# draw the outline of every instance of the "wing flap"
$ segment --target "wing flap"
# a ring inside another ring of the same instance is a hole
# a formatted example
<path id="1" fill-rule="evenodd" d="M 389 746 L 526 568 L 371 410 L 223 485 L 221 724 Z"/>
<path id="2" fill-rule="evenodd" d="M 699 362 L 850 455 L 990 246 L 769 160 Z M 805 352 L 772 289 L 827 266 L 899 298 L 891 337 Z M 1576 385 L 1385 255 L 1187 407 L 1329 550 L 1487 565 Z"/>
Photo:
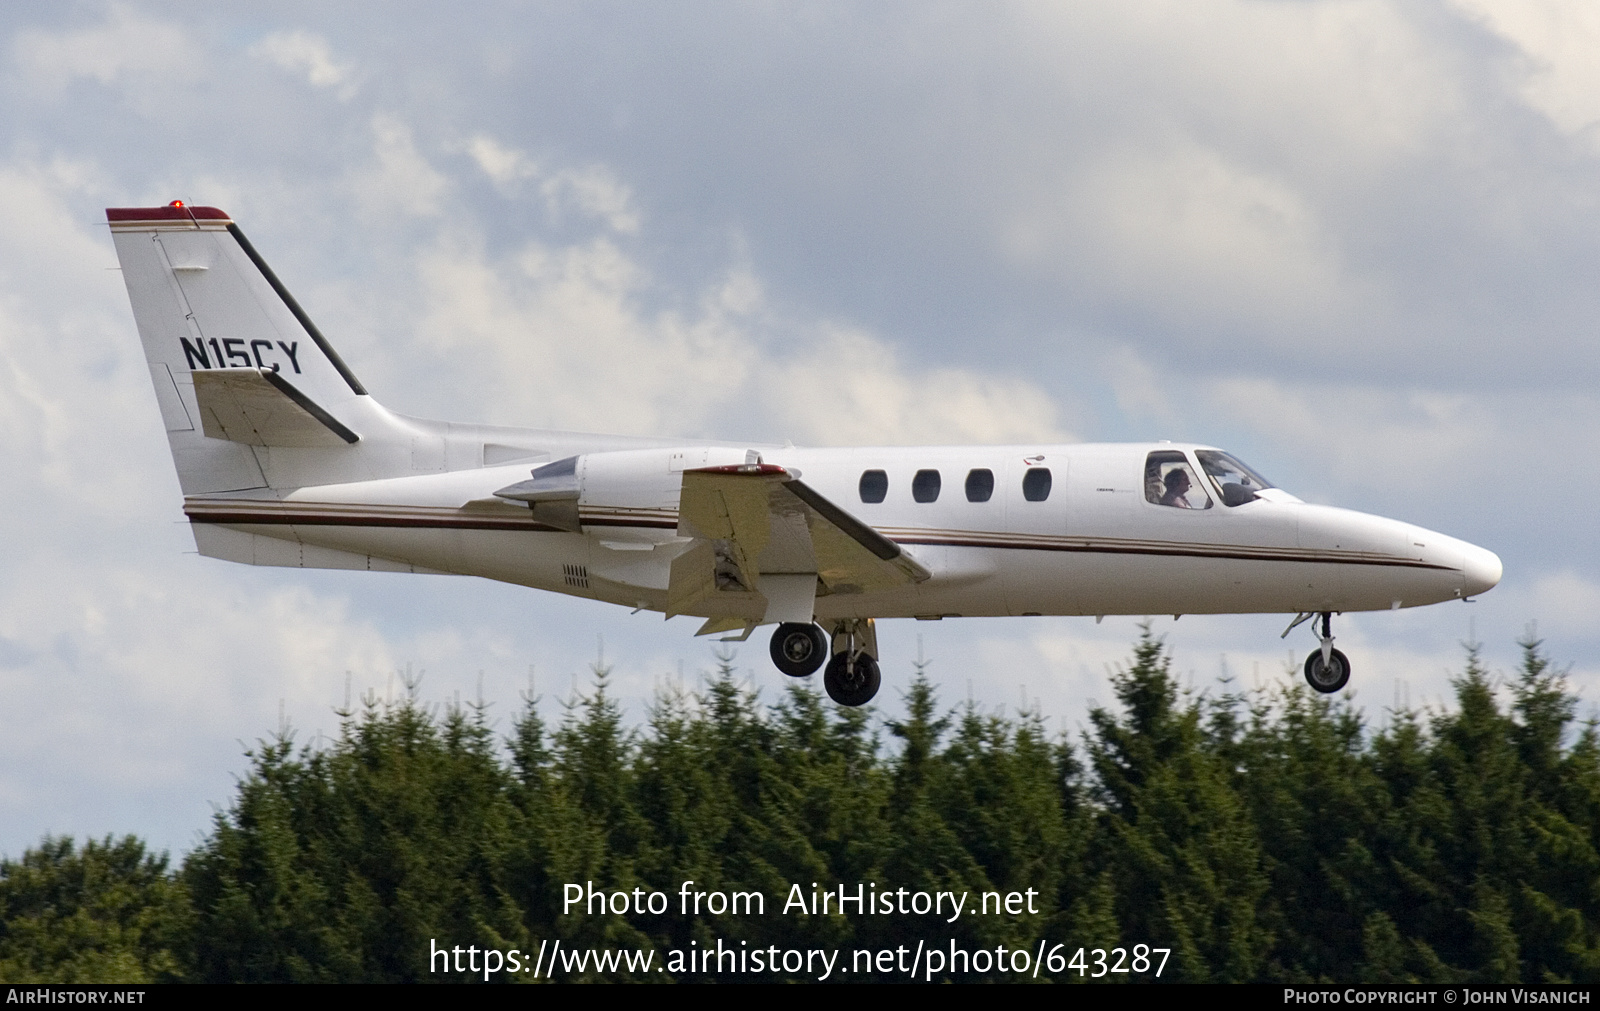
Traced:
<path id="1" fill-rule="evenodd" d="M 807 518 L 813 551 L 818 563 L 818 573 L 834 592 L 863 592 L 922 582 L 930 577 L 930 573 L 900 546 L 796 479 L 785 483 L 784 490 L 807 507 Z"/>
<path id="2" fill-rule="evenodd" d="M 357 442 L 359 437 L 272 369 L 252 368 L 198 369 L 191 373 L 205 437 L 250 445 L 301 448 L 341 446 Z"/>
<path id="3" fill-rule="evenodd" d="M 927 579 L 930 573 L 893 542 L 775 465 L 756 464 L 684 471 L 679 510 L 679 535 L 696 538 L 698 543 L 674 561 L 669 584 L 667 616 L 684 613 L 757 621 L 806 620 L 813 600 L 800 591 L 809 582 L 816 594 L 859 593 L 890 589 Z"/>

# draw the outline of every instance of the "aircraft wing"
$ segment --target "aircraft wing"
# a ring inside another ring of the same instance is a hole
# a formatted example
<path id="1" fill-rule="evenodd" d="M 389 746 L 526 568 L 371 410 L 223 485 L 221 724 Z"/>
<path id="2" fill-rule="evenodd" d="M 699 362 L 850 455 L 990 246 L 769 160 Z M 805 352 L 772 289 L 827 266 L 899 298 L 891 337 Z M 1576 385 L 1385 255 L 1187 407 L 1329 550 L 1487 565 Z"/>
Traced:
<path id="1" fill-rule="evenodd" d="M 205 437 L 258 446 L 301 447 L 335 447 L 357 442 L 359 437 L 272 369 L 247 367 L 194 370 L 192 374 Z"/>
<path id="2" fill-rule="evenodd" d="M 679 510 L 679 533 L 698 542 L 674 560 L 669 585 L 667 614 L 694 613 L 753 621 L 811 621 L 815 595 L 871 592 L 929 579 L 929 572 L 897 545 L 776 465 L 756 464 L 684 471 Z"/>

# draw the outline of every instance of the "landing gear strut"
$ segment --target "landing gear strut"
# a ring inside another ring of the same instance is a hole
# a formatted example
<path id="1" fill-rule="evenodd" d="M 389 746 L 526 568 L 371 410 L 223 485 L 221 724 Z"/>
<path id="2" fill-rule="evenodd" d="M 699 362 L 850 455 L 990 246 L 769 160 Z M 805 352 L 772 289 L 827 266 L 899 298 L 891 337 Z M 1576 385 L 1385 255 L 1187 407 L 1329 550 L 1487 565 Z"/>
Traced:
<path id="1" fill-rule="evenodd" d="M 824 675 L 824 687 L 831 699 L 842 706 L 858 707 L 871 701 L 880 686 L 881 676 L 878 662 L 864 653 L 852 655 L 846 651 L 834 655 L 827 665 Z"/>
<path id="2" fill-rule="evenodd" d="M 833 631 L 833 655 L 824 672 L 824 688 L 831 699 L 842 706 L 858 707 L 871 701 L 879 689 L 881 677 L 876 655 L 877 647 L 874 622 L 870 619 L 845 619 L 835 623 Z"/>
<path id="3" fill-rule="evenodd" d="M 1311 687 L 1320 693 L 1329 694 L 1341 690 L 1348 683 L 1351 668 L 1347 657 L 1333 646 L 1334 638 L 1331 633 L 1331 612 L 1301 612 L 1285 631 L 1284 635 L 1303 622 L 1314 617 L 1321 617 L 1320 648 L 1309 655 L 1304 666 L 1304 675 Z"/>
<path id="4" fill-rule="evenodd" d="M 782 673 L 794 677 L 804 677 L 813 674 L 822 667 L 828 656 L 828 639 L 823 630 L 814 623 L 781 623 L 771 638 L 770 653 L 773 663 Z"/>

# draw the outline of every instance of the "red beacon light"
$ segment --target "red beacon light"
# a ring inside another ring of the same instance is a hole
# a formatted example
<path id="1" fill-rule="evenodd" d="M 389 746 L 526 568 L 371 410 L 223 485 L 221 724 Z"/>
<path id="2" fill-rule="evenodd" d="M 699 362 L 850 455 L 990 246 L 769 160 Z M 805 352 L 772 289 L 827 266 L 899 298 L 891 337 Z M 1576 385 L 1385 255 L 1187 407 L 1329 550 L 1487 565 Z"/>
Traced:
<path id="1" fill-rule="evenodd" d="M 185 206 L 184 202 L 181 200 L 172 200 L 168 206 L 177 208 L 181 208 Z"/>

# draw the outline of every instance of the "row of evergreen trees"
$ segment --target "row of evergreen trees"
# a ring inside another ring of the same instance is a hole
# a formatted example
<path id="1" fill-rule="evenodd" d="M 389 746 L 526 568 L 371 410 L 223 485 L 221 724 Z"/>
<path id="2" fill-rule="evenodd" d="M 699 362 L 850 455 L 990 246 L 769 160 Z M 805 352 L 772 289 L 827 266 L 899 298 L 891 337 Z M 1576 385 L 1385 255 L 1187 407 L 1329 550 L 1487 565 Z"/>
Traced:
<path id="1" fill-rule="evenodd" d="M 558 938 L 566 948 L 651 948 L 659 954 L 699 946 L 879 949 L 910 943 L 977 948 L 1171 947 L 1164 981 L 1593 981 L 1600 978 L 1600 744 L 1594 724 L 1575 722 L 1576 698 L 1530 636 L 1515 676 L 1492 678 L 1470 647 L 1449 712 L 1398 711 L 1379 729 L 1347 701 L 1316 697 L 1302 686 L 1182 691 L 1161 641 L 1145 629 L 1128 664 L 1110 676 L 1119 706 L 1095 710 L 1081 742 L 1048 733 L 1038 711 L 1006 716 L 967 705 L 944 709 L 923 676 L 911 683 L 902 721 L 833 706 L 801 682 L 768 707 L 738 683 L 728 660 L 701 694 L 660 693 L 643 728 L 625 727 L 604 674 L 549 727 L 532 697 L 502 741 L 481 706 L 432 709 L 409 696 L 346 713 L 338 740 L 297 749 L 286 733 L 250 752 L 250 771 L 208 838 L 174 870 L 132 837 L 83 845 L 57 839 L 0 866 L 0 981 L 463 980 L 429 970 L 430 943 L 530 952 Z M 1037 913 L 963 917 L 779 915 L 792 883 L 972 893 L 1037 890 Z M 671 895 L 666 914 L 561 914 L 566 882 Z M 688 879 L 700 890 L 764 892 L 768 915 L 679 915 L 676 891 Z"/>

